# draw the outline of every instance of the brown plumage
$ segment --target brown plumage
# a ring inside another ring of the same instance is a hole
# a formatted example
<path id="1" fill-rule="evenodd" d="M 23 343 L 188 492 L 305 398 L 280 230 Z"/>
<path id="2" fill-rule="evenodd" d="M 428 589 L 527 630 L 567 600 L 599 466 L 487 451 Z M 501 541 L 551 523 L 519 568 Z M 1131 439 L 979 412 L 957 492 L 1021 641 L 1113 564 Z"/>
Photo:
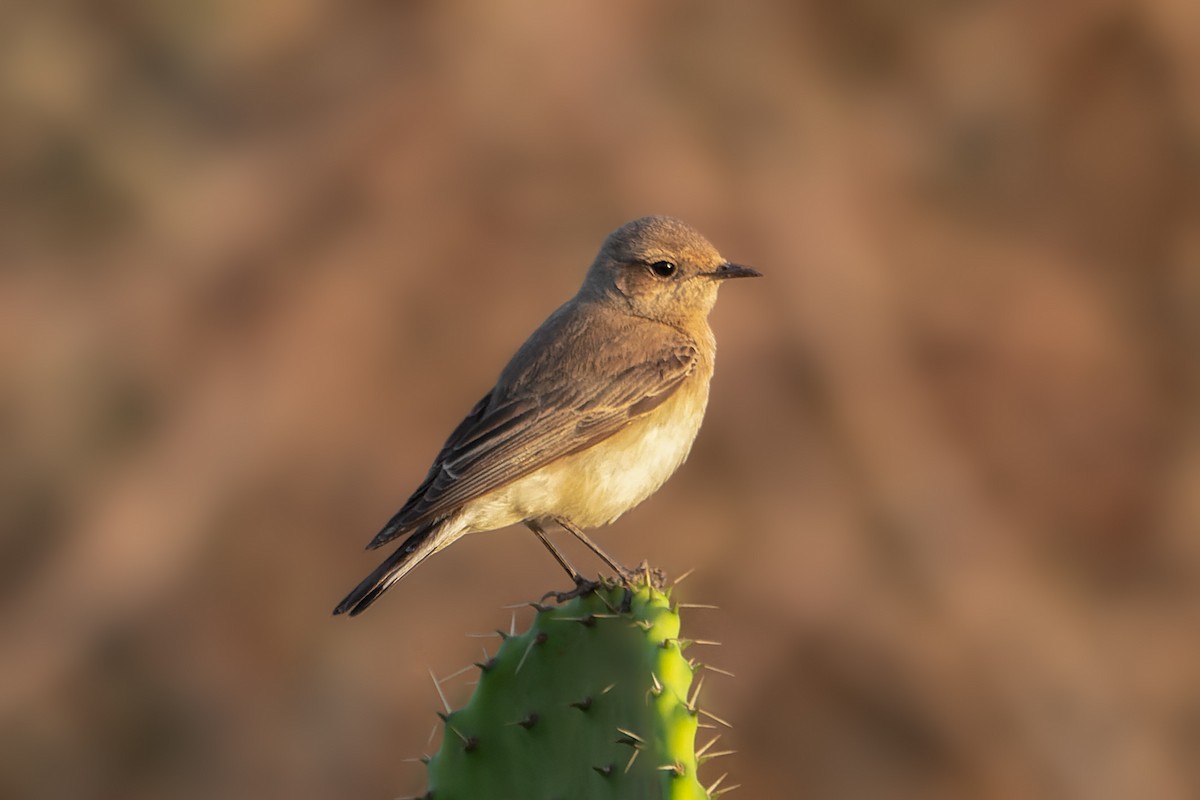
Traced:
<path id="1" fill-rule="evenodd" d="M 579 529 L 608 523 L 653 493 L 685 459 L 703 418 L 716 348 L 707 320 L 721 279 L 758 275 L 753 270 L 728 263 L 698 232 L 670 217 L 646 217 L 624 225 L 607 238 L 577 295 L 553 313 L 516 352 L 497 382 L 451 434 L 421 485 L 368 546 L 374 548 L 406 535 L 404 543 L 336 607 L 334 614 L 357 614 L 423 560 L 465 534 L 525 522 L 550 547 L 540 527 L 555 520 L 593 546 Z"/>

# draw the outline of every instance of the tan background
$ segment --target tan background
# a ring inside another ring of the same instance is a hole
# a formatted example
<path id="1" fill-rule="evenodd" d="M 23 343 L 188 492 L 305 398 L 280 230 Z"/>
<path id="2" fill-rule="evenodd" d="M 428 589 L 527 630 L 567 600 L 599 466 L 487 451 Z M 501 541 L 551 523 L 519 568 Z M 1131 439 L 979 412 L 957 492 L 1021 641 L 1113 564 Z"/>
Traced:
<path id="1" fill-rule="evenodd" d="M 360 549 L 418 482 L 445 435 L 491 382 L 514 347 L 575 288 L 604 234 L 642 213 L 675 213 L 703 229 L 728 257 L 759 267 L 768 277 L 727 286 L 713 318 L 721 349 L 708 419 L 687 465 L 656 497 L 597 535 L 618 558 L 696 572 L 678 593 L 723 609 L 692 612 L 692 633 L 725 642 L 710 658 L 739 678 L 708 678 L 710 705 L 735 724 L 724 766 L 748 798 L 1180 798 L 1200 796 L 1200 244 L 1196 179 L 1200 149 L 1200 6 L 1180 0 L 1065 2 L 813 0 L 797 3 L 153 2 L 7 4 L 0 20 L 0 796 L 50 798 L 389 798 L 421 791 L 423 768 L 403 760 L 426 751 L 439 702 L 430 680 L 479 657 L 481 641 L 463 635 L 509 625 L 509 605 L 564 583 L 533 537 L 518 528 L 464 541 L 424 565 L 359 620 L 331 619 L 331 606 L 377 562 Z M 445 686 L 454 703 L 469 691 L 460 677 Z"/>

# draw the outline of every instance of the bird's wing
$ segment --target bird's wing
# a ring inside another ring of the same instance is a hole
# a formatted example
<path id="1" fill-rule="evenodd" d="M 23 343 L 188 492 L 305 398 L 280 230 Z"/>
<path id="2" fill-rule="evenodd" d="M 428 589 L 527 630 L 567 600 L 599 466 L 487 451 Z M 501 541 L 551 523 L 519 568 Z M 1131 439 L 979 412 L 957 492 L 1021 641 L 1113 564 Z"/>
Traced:
<path id="1" fill-rule="evenodd" d="M 582 382 L 578 370 L 545 370 L 536 380 L 520 382 L 512 394 L 504 396 L 499 389 L 484 397 L 450 436 L 421 486 L 369 545 L 374 548 L 417 526 L 428 522 L 560 458 L 596 444 L 666 401 L 693 370 L 699 357 L 694 341 L 674 332 L 648 354 L 644 351 L 636 363 L 620 366 L 614 358 L 593 359 Z"/>

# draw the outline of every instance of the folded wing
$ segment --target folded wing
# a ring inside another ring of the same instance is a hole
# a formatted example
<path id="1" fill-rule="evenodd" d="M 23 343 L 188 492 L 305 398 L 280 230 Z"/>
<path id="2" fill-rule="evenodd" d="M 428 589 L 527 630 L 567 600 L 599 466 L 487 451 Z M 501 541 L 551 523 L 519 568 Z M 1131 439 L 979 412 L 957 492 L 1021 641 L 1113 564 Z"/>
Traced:
<path id="1" fill-rule="evenodd" d="M 629 366 L 627 359 L 597 359 L 593 372 L 584 380 L 570 370 L 556 370 L 536 380 L 515 382 L 518 388 L 507 394 L 500 386 L 482 399 L 447 440 L 423 483 L 369 545 L 375 548 L 406 532 L 446 516 L 467 503 L 563 457 L 596 444 L 622 429 L 631 421 L 653 410 L 672 396 L 695 366 L 699 355 L 694 342 L 673 330 L 662 342 Z"/>

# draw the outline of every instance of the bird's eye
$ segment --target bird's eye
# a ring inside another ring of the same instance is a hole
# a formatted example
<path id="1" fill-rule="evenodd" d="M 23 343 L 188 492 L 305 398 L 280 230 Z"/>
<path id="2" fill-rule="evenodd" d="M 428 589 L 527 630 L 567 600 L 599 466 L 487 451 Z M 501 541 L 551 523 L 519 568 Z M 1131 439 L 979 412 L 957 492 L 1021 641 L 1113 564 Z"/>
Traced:
<path id="1" fill-rule="evenodd" d="M 660 260 L 650 264 L 650 269 L 657 275 L 661 277 L 668 277 L 674 274 L 676 270 L 676 265 L 670 261 Z"/>

